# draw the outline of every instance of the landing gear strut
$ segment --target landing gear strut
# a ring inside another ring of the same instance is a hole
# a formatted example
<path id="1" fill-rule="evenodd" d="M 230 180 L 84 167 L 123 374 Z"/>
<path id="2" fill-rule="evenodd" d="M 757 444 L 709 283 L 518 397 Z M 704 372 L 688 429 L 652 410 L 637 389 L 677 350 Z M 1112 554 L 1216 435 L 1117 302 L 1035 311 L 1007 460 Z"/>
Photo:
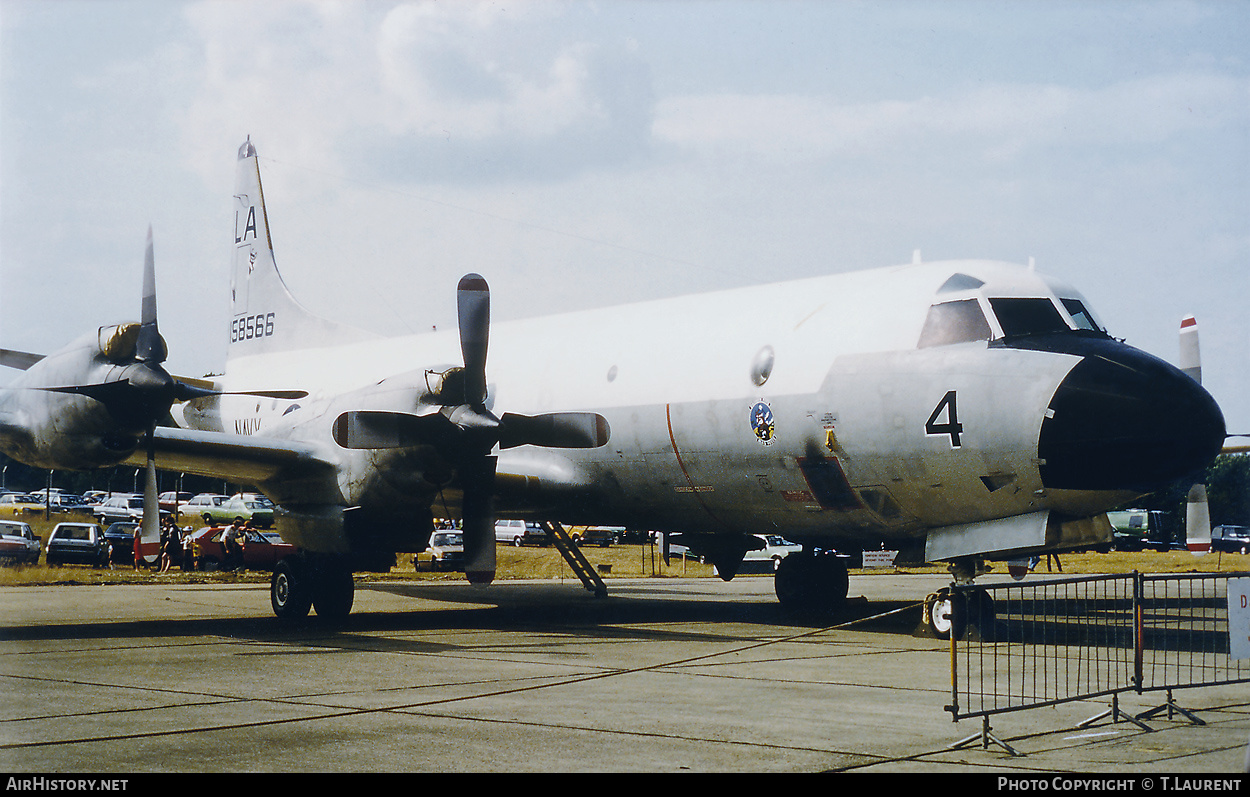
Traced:
<path id="1" fill-rule="evenodd" d="M 843 606 L 848 592 L 849 582 L 845 561 L 831 552 L 811 552 L 806 550 L 785 557 L 778 563 L 775 574 L 775 591 L 783 608 L 794 611 L 833 614 Z"/>
<path id="2" fill-rule="evenodd" d="M 271 581 L 271 604 L 276 615 L 282 619 L 299 619 L 307 616 L 314 606 L 318 616 L 328 619 L 343 619 L 349 614 L 354 600 L 354 583 L 350 568 L 336 557 L 313 557 L 297 555 L 282 560 L 275 568 Z"/>

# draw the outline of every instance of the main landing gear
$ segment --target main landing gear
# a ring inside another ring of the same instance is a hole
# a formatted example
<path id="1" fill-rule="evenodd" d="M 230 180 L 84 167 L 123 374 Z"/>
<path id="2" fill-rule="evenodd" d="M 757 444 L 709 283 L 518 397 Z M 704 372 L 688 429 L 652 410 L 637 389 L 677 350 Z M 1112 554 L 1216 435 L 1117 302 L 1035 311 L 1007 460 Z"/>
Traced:
<path id="1" fill-rule="evenodd" d="M 313 607 L 319 617 L 336 620 L 345 618 L 351 611 L 354 598 L 354 583 L 351 569 L 338 557 L 297 554 L 280 561 L 275 568 L 271 580 L 271 604 L 276 615 L 283 619 L 305 618 Z"/>
<path id="2" fill-rule="evenodd" d="M 848 593 L 849 581 L 845 560 L 831 551 L 810 551 L 806 549 L 800 553 L 793 553 L 780 560 L 775 571 L 775 590 L 780 603 L 787 610 L 825 614 L 833 614 L 843 606 Z"/>

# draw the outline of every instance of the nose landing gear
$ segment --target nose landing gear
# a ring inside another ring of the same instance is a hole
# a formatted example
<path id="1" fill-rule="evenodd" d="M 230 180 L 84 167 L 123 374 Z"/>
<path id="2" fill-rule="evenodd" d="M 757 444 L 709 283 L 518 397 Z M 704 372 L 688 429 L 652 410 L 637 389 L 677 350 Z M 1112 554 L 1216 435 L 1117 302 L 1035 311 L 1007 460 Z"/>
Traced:
<path id="1" fill-rule="evenodd" d="M 964 557 L 951 562 L 949 567 L 954 583 L 951 588 L 943 588 L 925 598 L 922 629 L 925 634 L 940 639 L 964 639 L 971 629 L 976 629 L 983 639 L 992 630 L 995 620 L 994 602 L 988 591 L 981 589 L 955 589 L 956 586 L 965 587 L 970 586 L 976 576 L 986 572 L 983 561 L 975 557 Z"/>

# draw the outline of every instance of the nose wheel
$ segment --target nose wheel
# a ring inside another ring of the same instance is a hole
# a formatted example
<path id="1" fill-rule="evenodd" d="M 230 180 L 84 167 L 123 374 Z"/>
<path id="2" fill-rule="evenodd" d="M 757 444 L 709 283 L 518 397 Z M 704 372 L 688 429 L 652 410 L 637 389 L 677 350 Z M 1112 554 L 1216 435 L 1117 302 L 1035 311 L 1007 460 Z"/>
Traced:
<path id="1" fill-rule="evenodd" d="M 966 606 L 962 594 L 956 594 L 952 590 L 944 588 L 926 598 L 924 606 L 924 620 L 929 631 L 938 639 L 950 639 L 953 635 L 957 640 L 963 636 L 966 622 Z"/>
<path id="2" fill-rule="evenodd" d="M 976 628 L 984 640 L 992 631 L 996 618 L 994 600 L 987 591 L 978 588 L 966 591 L 944 588 L 928 596 L 925 601 L 923 622 L 926 630 L 932 636 L 942 640 L 966 638 L 970 628 Z"/>

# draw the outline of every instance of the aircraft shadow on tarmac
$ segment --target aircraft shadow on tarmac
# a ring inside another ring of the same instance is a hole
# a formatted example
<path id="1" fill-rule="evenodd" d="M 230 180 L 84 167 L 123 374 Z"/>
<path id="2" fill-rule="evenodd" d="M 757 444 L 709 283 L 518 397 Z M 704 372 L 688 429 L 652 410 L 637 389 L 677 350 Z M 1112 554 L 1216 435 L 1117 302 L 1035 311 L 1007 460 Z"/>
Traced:
<path id="1" fill-rule="evenodd" d="M 453 608 L 423 606 L 412 611 L 355 611 L 345 619 L 330 622 L 313 615 L 301 621 L 284 621 L 274 617 L 165 618 L 76 622 L 41 626 L 0 626 L 0 641 L 31 641 L 131 639 L 155 640 L 213 636 L 262 643 L 340 647 L 344 649 L 434 653 L 462 649 L 454 643 L 435 639 L 398 639 L 363 636 L 370 632 L 464 631 L 469 630 L 510 631 L 662 641 L 757 642 L 761 638 L 744 629 L 740 633 L 730 630 L 731 625 L 793 628 L 795 634 L 869 618 L 850 627 L 857 632 L 911 635 L 919 620 L 920 610 L 902 601 L 849 600 L 846 609 L 836 616 L 810 617 L 789 615 L 776 603 L 731 599 L 707 590 L 703 595 L 659 593 L 653 587 L 614 587 L 607 598 L 595 598 L 576 584 L 496 585 L 485 591 L 459 585 L 358 584 L 359 591 L 373 590 L 425 600 L 458 604 Z M 716 624 L 717 630 L 704 632 L 683 625 Z"/>

